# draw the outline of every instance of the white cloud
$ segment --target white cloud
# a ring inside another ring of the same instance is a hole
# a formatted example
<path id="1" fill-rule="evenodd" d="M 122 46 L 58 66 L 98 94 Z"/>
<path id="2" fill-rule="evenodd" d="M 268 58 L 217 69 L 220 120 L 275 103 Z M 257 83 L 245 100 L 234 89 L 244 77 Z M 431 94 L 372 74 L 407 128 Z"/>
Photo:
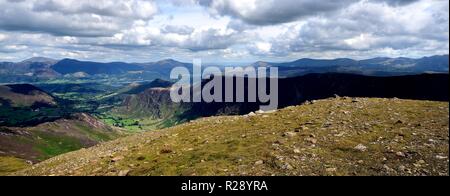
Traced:
<path id="1" fill-rule="evenodd" d="M 269 55 L 271 53 L 272 49 L 272 44 L 268 42 L 258 42 L 253 45 L 251 45 L 251 50 L 253 54 L 260 55 Z"/>
<path id="2" fill-rule="evenodd" d="M 0 42 L 6 39 L 8 37 L 4 34 L 0 34 Z"/>
<path id="3" fill-rule="evenodd" d="M 346 39 L 344 41 L 347 45 L 353 49 L 370 49 L 377 41 L 377 39 L 370 34 L 366 34 L 364 33 L 352 38 Z"/>
<path id="4" fill-rule="evenodd" d="M 222 15 L 229 15 L 251 24 L 262 25 L 266 25 L 284 23 L 293 21 L 303 17 L 312 16 L 319 14 L 322 14 L 334 11 L 346 6 L 350 3 L 356 2 L 356 0 L 325 1 L 319 3 L 315 0 L 240 0 L 198 0 L 198 3 L 209 8 L 213 14 Z"/>
<path id="5" fill-rule="evenodd" d="M 368 51 L 384 51 L 388 52 L 399 50 L 406 54 L 409 52 L 416 54 L 425 47 L 433 45 L 436 53 L 441 53 L 448 49 L 448 1 L 430 1 L 425 0 L 400 7 L 393 7 L 388 4 L 382 4 L 371 1 L 363 1 L 354 4 L 338 12 L 331 17 L 318 16 L 285 25 L 280 25 L 279 28 L 285 29 L 284 32 L 271 39 L 272 47 L 271 53 L 275 55 L 284 56 L 297 53 L 306 54 L 320 52 L 323 54 L 332 53 L 345 56 L 353 56 L 358 53 L 364 54 Z M 397 53 L 391 53 L 381 54 L 389 56 Z M 339 17 L 339 21 L 334 19 Z"/>
<path id="6" fill-rule="evenodd" d="M 41 0 L 37 1 L 33 1 L 33 11 L 42 12 L 53 12 L 60 13 L 65 15 L 88 14 L 93 14 L 101 16 L 124 17 L 138 19 L 150 19 L 156 14 L 158 10 L 156 5 L 153 1 L 147 0 L 124 0 L 120 1 L 110 0 L 94 0 L 96 1 L 88 0 Z"/>
<path id="7" fill-rule="evenodd" d="M 130 26 L 136 20 L 147 20 L 152 18 L 157 12 L 157 8 L 153 1 L 139 0 L 124 0 L 120 1 L 108 0 L 98 0 L 94 1 L 88 0 L 26 0 L 19 1 L 5 0 L 0 0 L 0 29 L 11 31 L 18 31 L 40 33 L 47 33 L 58 36 L 84 36 L 91 37 L 110 36 L 117 32 Z"/>
<path id="8" fill-rule="evenodd" d="M 114 61 L 118 60 L 135 61 L 158 60 L 164 58 L 187 59 L 201 57 L 213 62 L 219 61 L 288 60 L 304 57 L 321 58 L 349 57 L 358 58 L 381 56 L 408 56 L 412 57 L 448 53 L 449 49 L 449 0 L 352 0 L 319 2 L 312 0 L 178 0 L 171 1 L 155 0 L 66 0 L 0 0 L 0 52 L 0 56 L 9 59 L 13 56 L 19 60 L 35 55 L 47 56 L 57 58 L 69 57 L 103 61 Z"/>

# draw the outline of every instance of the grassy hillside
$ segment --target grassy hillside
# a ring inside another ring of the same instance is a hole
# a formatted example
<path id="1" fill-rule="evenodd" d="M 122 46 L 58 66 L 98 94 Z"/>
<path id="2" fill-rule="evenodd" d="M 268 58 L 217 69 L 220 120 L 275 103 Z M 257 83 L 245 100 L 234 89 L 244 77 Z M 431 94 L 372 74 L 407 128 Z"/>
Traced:
<path id="1" fill-rule="evenodd" d="M 91 147 L 99 143 L 115 139 L 124 134 L 121 131 L 106 125 L 94 118 L 86 114 L 75 114 L 72 118 L 66 119 L 62 119 L 51 122 L 44 123 L 31 127 L 0 127 L 0 174 L 4 170 L 15 170 L 6 168 L 15 168 L 21 165 L 25 160 L 36 163 L 58 155 L 84 148 Z"/>
<path id="2" fill-rule="evenodd" d="M 9 174 L 26 168 L 31 166 L 26 162 L 27 161 L 18 158 L 12 157 L 4 157 L 0 156 L 0 176 L 4 176 Z"/>
<path id="3" fill-rule="evenodd" d="M 31 85 L 24 84 L 22 85 L 10 85 L 0 86 L 0 100 L 3 100 L 3 104 L 7 103 L 13 107 L 31 107 L 37 104 L 44 104 L 50 106 L 55 106 L 56 103 L 52 96 L 51 96 L 39 89 Z"/>
<path id="4" fill-rule="evenodd" d="M 271 113 L 251 114 L 244 116 L 235 116 L 206 118 L 164 130 L 143 133 L 101 144 L 89 149 L 84 149 L 52 158 L 15 174 L 20 175 L 160 175 L 334 175 L 449 175 L 449 104 L 445 102 L 415 101 L 392 99 L 364 99 L 336 98 L 288 108 Z"/>
<path id="5" fill-rule="evenodd" d="M 63 113 L 58 106 L 57 102 L 54 97 L 34 86 L 27 84 L 16 84 L 14 85 L 0 85 L 0 126 L 25 126 L 39 124 L 39 123 L 54 120 L 60 118 L 63 114 Z"/>

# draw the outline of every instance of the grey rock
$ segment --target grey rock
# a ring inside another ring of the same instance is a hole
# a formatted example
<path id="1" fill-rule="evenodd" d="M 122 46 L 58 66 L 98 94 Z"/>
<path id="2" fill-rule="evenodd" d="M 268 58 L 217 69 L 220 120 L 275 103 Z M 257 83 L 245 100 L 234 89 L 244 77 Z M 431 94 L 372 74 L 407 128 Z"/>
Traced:
<path id="1" fill-rule="evenodd" d="M 362 144 L 359 144 L 353 149 L 363 152 L 367 151 L 368 147 L 367 147 Z"/>

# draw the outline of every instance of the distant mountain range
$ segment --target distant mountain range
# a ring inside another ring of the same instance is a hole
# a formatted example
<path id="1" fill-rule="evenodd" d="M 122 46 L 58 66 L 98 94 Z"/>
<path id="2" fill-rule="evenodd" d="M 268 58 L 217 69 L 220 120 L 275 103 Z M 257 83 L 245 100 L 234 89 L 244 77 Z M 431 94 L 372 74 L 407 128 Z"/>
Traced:
<path id="1" fill-rule="evenodd" d="M 112 75 L 125 73 L 131 71 L 135 71 L 142 70 L 142 68 L 138 66 L 133 64 L 123 63 L 121 62 L 103 63 L 85 61 L 81 61 L 70 59 L 63 59 L 50 67 L 57 72 L 64 75 L 67 74 L 82 73 L 80 72 L 86 73 L 90 75 L 103 74 L 110 74 Z"/>
<path id="2" fill-rule="evenodd" d="M 171 59 L 164 60 L 156 62 L 144 63 L 128 63 L 120 62 L 102 63 L 86 61 L 80 61 L 72 59 L 64 59 L 51 66 L 51 68 L 62 75 L 80 73 L 85 73 L 91 75 L 105 74 L 108 75 L 133 74 L 139 74 L 143 72 L 154 72 L 166 76 L 166 79 L 170 74 L 171 70 L 176 67 L 181 67 L 179 66 L 190 68 L 193 64 L 179 62 Z"/>
<path id="3" fill-rule="evenodd" d="M 29 59 L 19 63 L 5 62 L 0 62 L 0 75 L 2 75 L 0 82 L 6 83 L 11 82 L 25 78 L 55 78 L 63 76 L 76 77 L 84 77 L 101 74 L 108 75 L 127 75 L 127 77 L 135 77 L 138 75 L 145 78 L 150 76 L 144 73 L 153 73 L 152 77 L 157 77 L 165 79 L 169 78 L 170 71 L 175 67 L 181 66 L 183 67 L 192 68 L 192 64 L 179 62 L 171 59 L 148 63 L 130 63 L 118 62 L 104 63 L 85 61 L 80 61 L 72 59 L 55 60 L 47 58 L 38 57 Z M 406 75 L 426 73 L 449 73 L 449 55 L 439 55 L 417 59 L 407 58 L 376 58 L 364 60 L 356 60 L 343 58 L 330 60 L 310 59 L 300 59 L 295 61 L 282 63 L 259 62 L 249 65 L 251 66 L 278 67 L 281 77 L 288 77 L 299 76 L 314 73 L 348 73 L 373 76 L 389 76 Z"/>
<path id="4" fill-rule="evenodd" d="M 305 75 L 311 73 L 348 73 L 372 76 L 390 76 L 407 75 L 425 73 L 449 73 L 449 55 L 435 55 L 437 56 L 426 57 L 418 59 L 406 58 L 376 58 L 364 60 L 356 60 L 343 58 L 330 60 L 300 59 L 295 61 L 282 63 L 260 62 L 253 64 L 253 66 L 278 67 L 281 75 L 284 76 L 294 76 Z"/>
<path id="5" fill-rule="evenodd" d="M 13 76 L 32 77 L 43 78 L 54 78 L 62 75 L 50 67 L 58 62 L 57 60 L 46 58 L 39 57 L 35 57 L 21 62 L 16 63 L 10 62 L 0 62 L 0 76 L 5 77 L 4 75 Z M 4 81 L 8 78 L 3 78 Z"/>

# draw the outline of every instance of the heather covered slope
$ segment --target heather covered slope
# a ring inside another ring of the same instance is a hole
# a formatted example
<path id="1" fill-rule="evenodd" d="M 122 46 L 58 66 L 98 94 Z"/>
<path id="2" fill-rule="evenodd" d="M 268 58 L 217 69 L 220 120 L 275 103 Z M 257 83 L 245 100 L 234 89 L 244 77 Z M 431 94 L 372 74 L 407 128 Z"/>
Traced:
<path id="1" fill-rule="evenodd" d="M 393 99 L 336 98 L 318 101 L 300 106 L 290 107 L 274 112 L 255 114 L 205 118 L 168 129 L 140 134 L 101 144 L 92 148 L 69 153 L 50 159 L 18 173 L 17 175 L 185 175 L 359 175 L 449 175 L 449 104 L 445 102 L 417 101 Z"/>

